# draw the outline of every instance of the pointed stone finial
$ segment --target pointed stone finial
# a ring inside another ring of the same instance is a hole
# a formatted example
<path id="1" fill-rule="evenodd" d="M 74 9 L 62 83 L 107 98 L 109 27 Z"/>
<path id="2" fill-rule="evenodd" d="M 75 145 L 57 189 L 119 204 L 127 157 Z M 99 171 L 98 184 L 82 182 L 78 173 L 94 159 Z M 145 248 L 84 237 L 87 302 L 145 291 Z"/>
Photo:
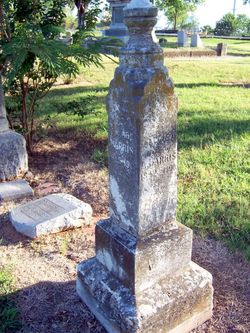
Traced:
<path id="1" fill-rule="evenodd" d="M 159 45 L 154 42 L 152 35 L 153 29 L 157 22 L 158 9 L 154 6 L 153 6 L 149 0 L 132 0 L 124 9 L 124 20 L 129 32 L 129 41 L 121 51 L 120 54 L 120 60 L 121 64 L 130 67 L 159 67 L 163 66 L 163 52 Z"/>

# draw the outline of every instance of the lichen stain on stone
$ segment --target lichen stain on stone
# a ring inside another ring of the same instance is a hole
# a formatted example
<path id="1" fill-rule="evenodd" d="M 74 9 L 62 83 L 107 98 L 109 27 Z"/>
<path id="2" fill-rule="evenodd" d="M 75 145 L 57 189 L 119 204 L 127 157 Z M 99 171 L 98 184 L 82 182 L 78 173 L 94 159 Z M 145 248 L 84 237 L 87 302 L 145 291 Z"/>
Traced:
<path id="1" fill-rule="evenodd" d="M 110 175 L 110 192 L 114 201 L 117 212 L 121 218 L 123 223 L 132 227 L 134 226 L 130 223 L 130 222 L 124 201 L 123 197 L 122 197 L 120 189 L 118 184 L 114 177 Z M 114 213 L 116 216 L 115 212 Z"/>

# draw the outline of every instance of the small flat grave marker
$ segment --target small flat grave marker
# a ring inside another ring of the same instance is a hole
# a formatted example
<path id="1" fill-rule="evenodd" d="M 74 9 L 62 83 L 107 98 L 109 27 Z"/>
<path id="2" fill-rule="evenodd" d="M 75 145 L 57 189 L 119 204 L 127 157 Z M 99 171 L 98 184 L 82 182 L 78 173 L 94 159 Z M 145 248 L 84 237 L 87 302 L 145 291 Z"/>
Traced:
<path id="1" fill-rule="evenodd" d="M 0 202 L 7 201 L 22 199 L 23 198 L 33 196 L 33 191 L 27 181 L 23 180 L 16 180 L 18 181 L 13 181 L 1 183 L 0 186 Z"/>
<path id="2" fill-rule="evenodd" d="M 35 238 L 42 235 L 58 232 L 91 224 L 92 214 L 92 210 L 91 206 L 68 194 L 59 193 L 61 194 L 53 194 L 26 204 L 17 207 L 11 211 L 10 216 L 11 223 L 17 231 L 31 238 Z"/>

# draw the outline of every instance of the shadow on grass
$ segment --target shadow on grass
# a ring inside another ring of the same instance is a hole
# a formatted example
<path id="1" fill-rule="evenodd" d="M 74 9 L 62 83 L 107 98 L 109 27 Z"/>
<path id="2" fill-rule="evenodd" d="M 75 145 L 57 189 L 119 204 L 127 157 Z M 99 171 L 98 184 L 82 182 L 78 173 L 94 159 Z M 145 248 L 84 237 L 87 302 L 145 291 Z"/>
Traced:
<path id="1" fill-rule="evenodd" d="M 236 52 L 238 53 L 232 52 L 229 51 L 227 54 L 228 56 L 241 57 L 249 57 L 250 55 L 250 53 L 248 53 L 243 50 L 241 51 Z"/>
<path id="2" fill-rule="evenodd" d="M 73 86 L 73 87 L 69 85 L 69 86 L 63 88 L 59 86 L 56 87 L 51 89 L 46 98 L 46 99 L 50 99 L 51 97 L 64 96 L 70 96 L 75 94 L 84 93 L 107 93 L 109 88 L 108 87 L 92 86 Z"/>
<path id="3" fill-rule="evenodd" d="M 226 140 L 230 140 L 235 137 L 247 133 L 250 129 L 250 125 L 249 120 L 240 120 L 234 119 L 230 120 L 224 119 L 216 119 L 216 115 L 213 114 L 214 118 L 206 117 L 199 117 L 197 112 L 197 119 L 188 119 L 182 120 L 182 117 L 188 117 L 188 113 L 179 113 L 179 119 L 177 133 L 178 131 L 178 143 L 180 149 L 194 147 L 201 147 L 205 145 L 212 144 Z"/>
<path id="4" fill-rule="evenodd" d="M 85 304 L 81 301 L 76 292 L 75 281 L 61 282 L 56 282 L 46 281 L 35 284 L 11 294 L 6 295 L 6 299 L 11 301 L 13 307 L 15 306 L 20 314 L 22 332 L 59 333 L 66 333 L 64 332 L 77 333 L 81 332 L 86 333 L 91 333 L 95 332 L 102 333 L 106 332 L 91 313 Z M 7 326 L 4 331 L 0 331 L 2 333 L 13 333 L 19 330 L 12 330 L 11 326 Z"/>
<path id="5" fill-rule="evenodd" d="M 86 111 L 90 110 L 89 114 L 97 112 L 105 103 L 106 98 L 108 91 L 107 87 L 103 88 L 89 87 L 69 87 L 65 88 L 60 88 L 51 90 L 44 100 L 41 101 L 38 108 L 37 117 L 44 116 L 49 116 L 56 115 L 62 113 L 68 114 L 69 116 L 75 114 L 79 113 L 85 115 Z"/>
<path id="6" fill-rule="evenodd" d="M 14 301 L 13 300 L 14 294 L 12 293 L 13 294 L 3 295 L 0 294 L 0 333 L 12 333 L 16 332 L 20 329 L 22 325 L 21 324 L 20 315 L 17 307 Z"/>
<path id="7" fill-rule="evenodd" d="M 45 281 L 34 284 L 19 290 L 16 293 L 6 296 L 11 298 L 15 301 L 21 315 L 23 332 L 56 333 L 63 333 L 67 332 L 74 333 L 104 333 L 106 332 L 87 307 L 80 299 L 76 292 L 76 280 L 62 282 Z M 194 237 L 193 251 L 192 255 L 195 262 L 196 262 L 211 273 L 213 277 L 214 295 L 214 312 L 212 320 L 207 323 L 207 329 L 212 332 L 221 332 L 221 326 L 222 324 L 225 332 L 238 332 L 237 327 L 241 327 L 242 333 L 248 326 L 248 300 L 247 283 L 249 276 L 249 265 L 244 261 L 240 255 L 230 253 L 221 243 L 208 238 L 203 239 L 198 237 Z M 41 280 L 45 277 L 41 276 Z"/>
<path id="8" fill-rule="evenodd" d="M 249 85 L 247 84 L 241 83 L 237 83 L 237 80 L 236 82 L 231 84 L 229 81 L 230 84 L 224 83 L 209 83 L 205 82 L 201 83 L 180 83 L 175 84 L 175 87 L 178 88 L 191 88 L 189 89 L 203 87 L 208 87 L 215 88 L 213 87 L 228 88 L 232 88 L 236 87 L 245 88 L 249 88 Z"/>

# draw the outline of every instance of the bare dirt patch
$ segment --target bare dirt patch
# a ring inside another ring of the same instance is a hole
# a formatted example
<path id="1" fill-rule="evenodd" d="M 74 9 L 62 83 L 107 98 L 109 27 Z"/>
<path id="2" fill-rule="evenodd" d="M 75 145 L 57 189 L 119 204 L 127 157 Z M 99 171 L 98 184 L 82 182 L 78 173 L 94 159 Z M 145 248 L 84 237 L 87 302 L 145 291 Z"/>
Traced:
<path id="1" fill-rule="evenodd" d="M 78 297 L 75 290 L 76 270 L 76 265 L 81 261 L 94 256 L 94 222 L 108 215 L 107 169 L 90 161 L 91 152 L 97 147 L 104 147 L 106 142 L 92 140 L 83 136 L 75 139 L 60 138 L 51 136 L 45 139 L 38 144 L 33 155 L 30 159 L 30 169 L 33 175 L 28 175 L 29 180 L 35 191 L 36 197 L 55 192 L 64 192 L 69 193 L 92 205 L 94 212 L 94 221 L 93 226 L 78 229 L 44 237 L 32 241 L 16 232 L 9 223 L 7 211 L 16 205 L 11 202 L 0 207 L 0 265 L 11 267 L 15 276 L 17 290 L 14 297 L 20 310 L 23 323 L 23 329 L 17 333 L 104 333 L 105 331 Z M 220 242 L 209 239 L 202 239 L 196 236 L 194 240 L 193 260 L 213 274 L 215 291 L 214 300 L 214 318 L 193 332 L 198 333 L 205 332 L 214 333 L 250 333 L 250 290 L 249 286 L 250 266 L 240 254 L 233 254 Z"/>

